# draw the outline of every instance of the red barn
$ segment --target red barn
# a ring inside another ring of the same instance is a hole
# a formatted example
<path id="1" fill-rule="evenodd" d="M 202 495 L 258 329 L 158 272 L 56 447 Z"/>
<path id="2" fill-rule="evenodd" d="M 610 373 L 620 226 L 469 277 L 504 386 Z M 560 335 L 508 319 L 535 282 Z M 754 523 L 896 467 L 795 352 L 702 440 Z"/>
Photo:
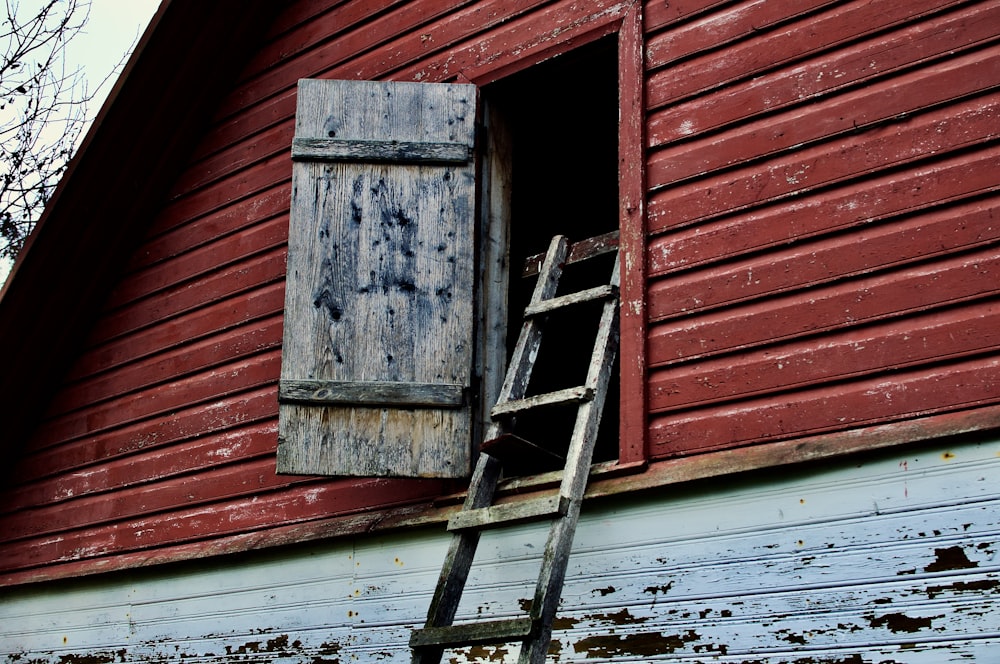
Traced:
<path id="1" fill-rule="evenodd" d="M 548 655 L 548 661 L 911 662 L 986 660 L 1000 644 L 1000 249 L 1000 87 L 1000 3 L 955 1 L 563 0 L 302 0 L 284 3 L 165 0 L 54 197 L 0 295 L 5 482 L 0 493 L 0 653 L 9 661 L 409 661 L 411 634 L 423 625 L 450 539 L 444 525 L 459 509 L 530 300 L 539 258 L 557 234 L 576 244 L 564 270 L 574 289 L 620 282 L 618 361 L 606 362 L 608 395 Z M 532 521 L 485 533 L 456 619 L 513 618 L 529 609 L 546 528 Z M 546 328 L 534 376 L 539 393 L 578 384 L 587 372 L 593 335 L 586 307 Z M 561 474 L 522 454 L 527 467 L 502 479 L 498 500 L 515 508 L 550 495 Z M 519 426 L 550 448 L 569 436 L 562 412 L 522 415 Z M 450 661 L 516 661 L 517 643 L 456 646 Z M 585 263 L 574 260 L 592 244 L 613 250 Z"/>

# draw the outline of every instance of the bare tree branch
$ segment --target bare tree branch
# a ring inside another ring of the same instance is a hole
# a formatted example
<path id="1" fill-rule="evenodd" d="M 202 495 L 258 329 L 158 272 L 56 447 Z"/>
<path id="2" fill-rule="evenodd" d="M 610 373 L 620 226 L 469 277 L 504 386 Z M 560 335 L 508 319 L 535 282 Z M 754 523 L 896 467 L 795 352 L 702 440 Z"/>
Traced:
<path id="1" fill-rule="evenodd" d="M 94 96 L 88 91 L 85 77 L 80 69 L 68 67 L 65 56 L 65 45 L 81 31 L 89 16 L 90 0 L 46 0 L 38 10 L 25 17 L 18 0 L 4 0 L 8 18 L 0 27 L 0 258 L 16 256 L 40 215 L 71 158 L 87 120 L 88 103 Z"/>

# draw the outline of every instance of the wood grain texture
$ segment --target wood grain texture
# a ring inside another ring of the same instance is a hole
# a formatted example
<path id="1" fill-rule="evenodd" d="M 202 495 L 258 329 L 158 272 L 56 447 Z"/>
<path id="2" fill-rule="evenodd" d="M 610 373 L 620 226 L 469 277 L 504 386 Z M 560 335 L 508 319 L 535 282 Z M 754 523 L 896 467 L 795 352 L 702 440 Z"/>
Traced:
<path id="1" fill-rule="evenodd" d="M 447 166 L 383 163 L 387 155 L 381 153 L 365 162 L 297 161 L 294 173 L 282 369 L 282 381 L 384 381 L 469 386 L 471 378 L 475 187 L 471 161 Z M 349 407 L 282 404 L 279 422 L 279 471 L 292 473 L 371 476 L 382 475 L 462 477 L 470 471 L 471 429 L 469 409 Z M 301 81 L 296 136 L 396 145 L 449 143 L 461 145 L 467 158 L 474 144 L 475 90 L 472 86 L 311 81 Z"/>
<path id="2" fill-rule="evenodd" d="M 457 384 L 402 382 L 290 380 L 279 383 L 279 402 L 318 405 L 326 404 L 384 406 L 409 408 L 416 407 L 458 407 L 463 406 L 465 386 Z"/>
<path id="3" fill-rule="evenodd" d="M 330 138 L 294 138 L 292 145 L 292 159 L 306 161 L 348 161 L 371 162 L 381 161 L 393 163 L 455 163 L 464 164 L 472 159 L 472 149 L 468 144 L 460 142 L 425 142 L 389 140 L 349 140 Z"/>

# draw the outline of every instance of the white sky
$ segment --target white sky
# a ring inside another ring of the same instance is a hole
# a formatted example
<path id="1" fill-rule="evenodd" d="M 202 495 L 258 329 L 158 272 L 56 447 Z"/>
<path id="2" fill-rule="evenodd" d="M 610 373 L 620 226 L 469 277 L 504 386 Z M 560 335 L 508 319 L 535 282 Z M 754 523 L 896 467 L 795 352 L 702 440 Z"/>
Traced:
<path id="1" fill-rule="evenodd" d="M 87 78 L 87 88 L 96 95 L 88 109 L 88 115 L 91 119 L 96 116 L 114 83 L 117 73 L 110 77 L 116 66 L 138 41 L 159 4 L 159 0 L 91 0 L 89 20 L 83 30 L 67 46 L 68 70 L 78 66 L 82 67 Z M 18 16 L 29 16 L 41 6 L 43 0 L 16 0 L 19 6 Z M 0 285 L 5 280 L 11 265 L 5 261 L 0 261 Z"/>
<path id="2" fill-rule="evenodd" d="M 91 91 L 113 70 L 115 66 L 139 39 L 159 4 L 159 0 L 91 0 L 90 17 L 83 31 L 70 42 L 67 48 L 68 64 L 82 66 L 88 77 L 88 87 Z M 113 85 L 113 78 L 98 91 L 99 97 L 91 106 L 92 115 L 96 115 L 104 98 Z M 37 4 L 39 0 L 20 0 L 26 10 L 30 4 Z"/>

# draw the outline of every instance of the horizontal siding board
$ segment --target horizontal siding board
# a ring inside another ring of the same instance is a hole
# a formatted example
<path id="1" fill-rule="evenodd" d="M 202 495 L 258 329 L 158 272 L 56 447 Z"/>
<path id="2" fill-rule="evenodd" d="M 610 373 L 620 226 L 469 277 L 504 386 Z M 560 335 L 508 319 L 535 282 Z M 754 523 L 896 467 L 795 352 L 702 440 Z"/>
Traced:
<path id="1" fill-rule="evenodd" d="M 133 363 L 63 389 L 46 413 L 51 417 L 91 406 L 161 384 L 182 379 L 187 376 L 235 361 L 242 358 L 278 348 L 281 344 L 283 326 L 281 317 L 273 317 L 233 329 L 228 334 L 215 336 Z"/>
<path id="2" fill-rule="evenodd" d="M 192 280 L 204 277 L 229 265 L 277 248 L 283 248 L 287 241 L 288 215 L 284 214 L 275 218 L 257 223 L 250 227 L 225 236 L 185 254 L 178 255 L 170 260 L 130 275 L 126 282 L 109 296 L 105 306 L 109 310 L 122 307 L 129 303 Z"/>
<path id="3" fill-rule="evenodd" d="M 683 0 L 676 2 L 665 3 L 658 0 L 645 0 L 644 5 L 644 28 L 649 33 L 654 33 L 661 29 L 690 19 L 714 8 L 728 4 L 728 0 Z"/>
<path id="4" fill-rule="evenodd" d="M 935 154 L 967 148 L 996 139 L 1000 132 L 995 120 L 1000 106 L 1000 93 L 994 93 L 956 105 L 912 116 L 896 123 L 773 158 L 769 160 L 696 180 L 654 193 L 649 202 L 650 227 L 654 229 L 703 221 L 750 208 L 862 176 L 878 170 L 901 167 Z M 657 189 L 670 183 L 657 179 L 656 163 L 652 163 L 649 174 L 651 188 Z"/>
<path id="5" fill-rule="evenodd" d="M 333 41 L 354 27 L 369 23 L 376 17 L 403 4 L 403 0 L 383 0 L 360 2 L 320 2 L 308 1 L 297 3 L 297 8 L 280 13 L 280 20 L 275 22 L 267 36 L 269 42 L 260 49 L 247 64 L 244 71 L 258 75 L 271 70 L 301 53 L 315 49 L 325 42 Z M 220 113 L 240 111 L 254 100 L 249 98 L 230 97 L 230 105 L 222 105 Z"/>
<path id="6" fill-rule="evenodd" d="M 290 90 L 297 80 L 304 78 L 347 78 L 370 79 L 378 76 L 343 76 L 330 73 L 337 68 L 350 66 L 366 57 L 379 62 L 378 66 L 386 73 L 394 68 L 389 56 L 401 57 L 406 47 L 406 57 L 415 58 L 448 45 L 456 38 L 447 27 L 463 15 L 462 9 L 472 1 L 444 2 L 440 0 L 417 0 L 401 6 L 396 10 L 355 25 L 345 32 L 301 54 L 267 70 L 250 82 L 235 89 L 223 103 L 224 110 L 228 102 L 235 109 L 248 108 L 261 100 Z M 405 40 L 400 39 L 400 35 L 410 35 L 422 27 L 435 35 L 432 44 L 411 37 Z M 480 3 L 479 9 L 486 17 L 492 13 Z M 527 0 L 521 0 L 510 6 L 523 6 Z"/>
<path id="7" fill-rule="evenodd" d="M 25 484 L 10 492 L 9 499 L 4 506 L 5 511 L 56 504 L 82 496 L 101 494 L 217 467 L 234 462 L 245 462 L 274 454 L 277 434 L 276 422 L 272 419 L 215 433 L 207 433 L 177 446 L 159 442 L 106 454 L 91 465 L 82 466 L 79 459 L 64 460 L 65 454 L 39 455 L 32 463 L 33 477 L 50 476 L 49 482 Z"/>
<path id="8" fill-rule="evenodd" d="M 36 439 L 32 441 L 32 450 L 18 466 L 20 482 L 27 483 L 40 478 L 77 471 L 84 472 L 86 468 L 124 456 L 141 453 L 173 445 L 194 450 L 199 444 L 199 440 L 249 424 L 277 418 L 277 386 L 270 386 L 236 395 L 207 404 L 200 404 L 170 412 L 164 415 L 72 441 Z M 261 443 L 276 448 L 276 441 L 269 438 Z M 47 484 L 39 484 L 39 491 L 49 491 Z M 254 454 L 249 450 L 243 450 L 249 455 Z"/>
<path id="9" fill-rule="evenodd" d="M 916 65 L 935 66 L 938 61 L 996 41 L 996 32 L 990 28 L 996 19 L 997 8 L 990 3 L 977 3 L 925 22 L 902 26 L 896 31 L 849 44 L 832 52 L 815 56 L 793 66 L 784 67 L 659 110 L 651 114 L 648 125 L 648 141 L 651 146 L 665 144 L 741 122 L 748 117 L 776 111 L 869 83 L 881 77 L 902 73 Z"/>
<path id="10" fill-rule="evenodd" d="M 755 161 L 790 149 L 801 150 L 803 146 L 856 133 L 941 104 L 997 87 L 1000 76 L 1000 49 L 985 53 L 975 53 L 932 68 L 926 68 L 834 97 L 751 122 L 746 122 L 729 131 L 654 152 L 650 158 L 650 177 L 657 183 L 676 183 L 714 171 L 732 167 L 746 161 Z M 1000 22 L 1000 8 L 996 18 Z"/>
<path id="11" fill-rule="evenodd" d="M 98 373 L 190 343 L 212 336 L 224 334 L 238 326 L 254 322 L 281 313 L 284 299 L 284 282 L 279 282 L 252 289 L 244 293 L 238 298 L 208 304 L 189 313 L 157 323 L 127 336 L 116 336 L 108 342 L 98 333 L 90 337 L 91 346 L 80 357 L 68 373 L 67 381 L 79 381 Z"/>
<path id="12" fill-rule="evenodd" d="M 236 143 L 254 133 L 239 129 L 249 108 L 261 119 L 269 116 L 275 121 L 291 117 L 294 113 L 295 81 L 315 75 L 307 72 L 293 73 L 286 78 L 282 87 L 262 96 L 255 96 L 254 92 L 262 79 L 281 66 L 294 66 L 325 43 L 347 39 L 379 38 L 379 35 L 367 35 L 365 29 L 371 20 L 386 10 L 404 3 L 399 0 L 380 0 L 376 2 L 348 2 L 326 3 L 334 6 L 324 8 L 320 3 L 304 2 L 307 13 L 321 9 L 325 13 L 313 20 L 295 25 L 300 21 L 291 17 L 303 14 L 293 9 L 280 14 L 269 40 L 245 67 L 240 84 L 221 102 L 216 114 L 216 124 L 212 131 L 196 150 L 193 157 L 197 161 L 211 155 L 222 146 Z M 263 121 L 254 124 L 258 132 L 270 127 L 274 122 Z M 276 112 L 272 109 L 276 105 L 287 110 Z M 369 44 L 364 50 L 378 44 Z"/>
<path id="13" fill-rule="evenodd" d="M 244 357 L 235 362 L 156 387 L 136 392 L 52 419 L 40 427 L 37 433 L 39 440 L 68 441 L 192 405 L 221 399 L 227 396 L 277 382 L 280 366 L 280 352 L 272 350 L 257 356 Z"/>
<path id="14" fill-rule="evenodd" d="M 660 63 L 648 60 L 647 67 L 651 70 L 647 90 L 647 106 L 651 110 L 754 76 L 877 32 L 895 27 L 941 10 L 950 4 L 941 0 L 917 0 L 903 4 L 885 0 L 871 2 L 856 1 L 838 4 L 828 11 L 768 32 L 719 52 L 715 52 L 657 71 Z"/>
<path id="15" fill-rule="evenodd" d="M 465 43 L 449 52 L 447 58 L 434 58 L 426 62 L 420 62 L 400 71 L 400 76 L 415 80 L 439 80 L 460 74 L 482 85 L 494 81 L 507 73 L 565 50 L 588 39 L 608 34 L 620 23 L 631 4 L 628 0 L 603 0 L 599 3 L 579 0 L 566 0 L 545 7 L 532 14 L 523 16 L 499 25 L 496 29 L 484 33 L 474 42 Z"/>
<path id="16" fill-rule="evenodd" d="M 252 289 L 283 279 L 287 252 L 284 246 L 248 257 L 189 283 L 183 283 L 166 290 L 154 297 L 144 299 L 107 314 L 95 327 L 90 339 L 105 342 L 120 336 L 133 333 L 211 304 L 241 295 Z"/>
<path id="17" fill-rule="evenodd" d="M 223 151 L 238 152 L 236 147 L 246 141 L 252 145 L 252 140 L 255 135 L 275 126 L 286 122 L 294 116 L 296 104 L 295 86 L 293 82 L 282 92 L 245 108 L 240 109 L 238 113 L 224 119 L 208 134 L 199 149 L 198 156 L 202 159 L 209 159 Z M 261 159 L 266 151 L 257 153 Z M 192 168 L 196 167 L 198 162 L 193 160 Z"/>
<path id="18" fill-rule="evenodd" d="M 82 524 L 73 530 L 12 543 L 0 544 L 0 557 L 8 563 L 4 566 L 10 571 L 43 565 L 100 557 L 124 551 L 138 551 L 204 539 L 206 532 L 218 537 L 250 532 L 278 524 L 291 524 L 336 513 L 342 514 L 429 499 L 441 493 L 441 482 L 436 480 L 393 481 L 374 479 L 309 484 L 255 495 L 250 497 L 192 507 L 181 505 L 168 512 L 93 526 Z"/>
<path id="19" fill-rule="evenodd" d="M 235 204 L 243 199 L 252 197 L 277 186 L 291 182 L 291 161 L 285 151 L 271 156 L 262 156 L 252 167 L 226 174 L 220 179 L 192 193 L 175 192 L 176 197 L 164 206 L 160 217 L 170 220 L 171 225 L 178 226 Z"/>
<path id="20" fill-rule="evenodd" d="M 1000 186 L 993 174 L 1000 168 L 1000 147 L 991 146 L 975 152 L 952 156 L 902 172 L 878 174 L 861 181 L 852 181 L 819 194 L 785 201 L 734 217 L 680 229 L 670 234 L 654 238 L 649 243 L 650 276 L 656 277 L 671 271 L 783 246 L 791 241 L 859 228 L 900 215 L 928 211 L 939 205 L 997 191 Z"/>
<path id="21" fill-rule="evenodd" d="M 1000 291 L 1000 256 L 993 247 L 984 250 L 894 272 L 838 283 L 690 318 L 679 319 L 651 327 L 649 356 L 651 366 L 655 367 L 793 338 L 828 332 L 904 315 L 910 315 L 940 307 L 995 295 Z"/>
<path id="22" fill-rule="evenodd" d="M 264 37 L 266 41 L 271 41 L 277 36 L 305 24 L 310 24 L 326 13 L 346 4 L 353 4 L 346 0 L 292 0 L 285 9 L 272 20 Z M 372 4 L 374 8 L 380 8 L 381 4 L 373 2 L 364 5 Z"/>
<path id="23" fill-rule="evenodd" d="M 992 636 L 987 618 L 990 599 L 959 598 L 949 602 L 924 602 L 866 609 L 853 606 L 859 593 L 857 588 L 809 589 L 766 597 L 751 593 L 741 602 L 702 598 L 690 602 L 686 611 L 675 609 L 679 615 L 668 624 L 656 618 L 659 613 L 646 610 L 621 612 L 596 610 L 581 618 L 571 616 L 566 619 L 574 622 L 576 649 L 608 662 L 643 649 L 635 644 L 657 638 L 674 645 L 662 651 L 679 654 L 664 661 L 678 661 L 680 652 L 690 655 L 712 653 L 712 662 L 735 663 L 748 662 L 809 662 L 878 661 L 894 661 L 890 657 L 906 651 L 908 662 L 913 662 L 909 651 L 918 649 L 932 656 L 925 661 L 962 661 L 939 658 L 952 656 L 943 646 L 936 649 L 924 639 L 917 639 L 919 646 L 915 646 L 912 631 L 932 630 L 948 624 L 948 635 L 939 642 L 965 641 L 982 638 L 983 632 Z M 916 594 L 924 584 L 901 582 L 877 588 L 885 594 Z M 769 612 L 775 604 L 789 607 L 779 620 Z M 984 584 L 991 587 L 997 576 L 984 574 Z M 729 647 L 726 643 L 745 644 L 740 647 Z M 864 641 L 858 638 L 858 632 L 864 632 Z M 607 631 L 617 625 L 609 638 Z M 844 610 L 830 607 L 850 606 Z"/>
<path id="24" fill-rule="evenodd" d="M 929 364 L 982 353 L 1000 353 L 1000 303 L 988 302 L 872 326 L 858 331 L 853 330 L 743 354 L 736 358 L 728 357 L 683 365 L 673 370 L 655 371 L 650 377 L 650 413 L 656 413 L 807 387 L 923 364 Z M 775 400 L 783 398 L 775 394 Z"/>
<path id="25" fill-rule="evenodd" d="M 828 46 L 801 61 L 788 60 L 754 78 L 727 78 L 725 63 L 782 43 L 763 38 L 733 43 L 654 74 L 649 83 L 654 98 L 657 76 L 670 83 L 676 103 L 650 115 L 648 141 L 663 147 L 650 153 L 650 187 L 664 187 L 650 199 L 649 298 L 651 375 L 651 455 L 661 458 L 797 437 L 997 402 L 994 266 L 979 270 L 978 263 L 995 261 L 996 148 L 985 118 L 995 118 L 996 52 L 990 18 L 997 10 L 995 3 L 973 3 L 915 22 L 894 22 L 891 30 L 875 33 L 866 25 L 844 23 L 843 31 L 857 30 L 857 40 Z M 684 71 L 703 61 L 706 80 L 723 64 L 716 90 L 692 99 L 685 97 Z M 964 128 L 950 140 L 948 123 L 967 111 L 971 120 L 983 102 L 982 133 L 969 144 Z M 945 275 L 968 257 L 970 273 Z M 924 141 L 925 132 L 937 133 L 943 142 Z M 823 16 L 855 11 L 846 4 Z M 877 384 L 879 375 L 892 376 L 896 383 Z M 671 31 L 657 37 L 671 44 Z"/>
<path id="26" fill-rule="evenodd" d="M 224 177 L 252 166 L 263 159 L 278 155 L 287 156 L 294 132 L 294 124 L 289 119 L 254 134 L 243 141 L 221 148 L 205 158 L 191 165 L 174 183 L 171 192 L 173 198 L 187 195 Z"/>
<path id="27" fill-rule="evenodd" d="M 126 268 L 129 273 L 140 271 L 162 261 L 168 260 L 213 242 L 229 234 L 245 230 L 267 219 L 287 213 L 291 190 L 289 182 L 264 191 L 210 214 L 195 219 L 181 218 L 174 215 L 161 214 L 151 223 L 146 239 L 133 255 Z"/>
<path id="28" fill-rule="evenodd" d="M 191 508 L 201 505 L 228 501 L 245 496 L 253 496 L 303 482 L 301 478 L 279 477 L 275 472 L 273 455 L 263 458 L 242 460 L 238 465 L 230 464 L 198 469 L 193 473 L 155 478 L 137 476 L 143 471 L 132 466 L 131 459 L 109 474 L 121 476 L 113 496 L 94 493 L 56 504 L 26 507 L 5 519 L 5 529 L 0 541 L 8 542 L 73 530 L 84 524 L 94 526 L 175 509 L 180 505 Z"/>
<path id="29" fill-rule="evenodd" d="M 1000 395 L 996 388 L 1000 372 L 1000 358 L 995 355 L 909 371 L 875 375 L 865 380 L 792 392 L 779 400 L 765 397 L 742 402 L 699 409 L 680 414 L 669 414 L 650 418 L 650 453 L 654 458 L 687 454 L 848 429 L 886 421 L 898 420 L 1000 402 Z"/>
<path id="30" fill-rule="evenodd" d="M 843 279 L 993 245 L 1000 240 L 1000 199 L 996 195 L 957 206 L 951 206 L 921 214 L 862 227 L 850 233 L 838 234 L 813 241 L 798 243 L 787 249 L 769 251 L 764 257 L 756 256 L 667 275 L 650 283 L 648 311 L 651 322 L 692 314 Z"/>
<path id="31" fill-rule="evenodd" d="M 663 34 L 653 34 L 648 38 L 646 52 L 647 61 L 660 68 L 702 52 L 714 50 L 741 39 L 758 36 L 760 32 L 813 13 L 819 9 L 836 4 L 836 0 L 808 0 L 794 4 L 776 3 L 765 0 L 756 0 L 725 6 L 717 11 L 700 17 Z M 647 23 L 656 22 L 655 17 Z"/>

